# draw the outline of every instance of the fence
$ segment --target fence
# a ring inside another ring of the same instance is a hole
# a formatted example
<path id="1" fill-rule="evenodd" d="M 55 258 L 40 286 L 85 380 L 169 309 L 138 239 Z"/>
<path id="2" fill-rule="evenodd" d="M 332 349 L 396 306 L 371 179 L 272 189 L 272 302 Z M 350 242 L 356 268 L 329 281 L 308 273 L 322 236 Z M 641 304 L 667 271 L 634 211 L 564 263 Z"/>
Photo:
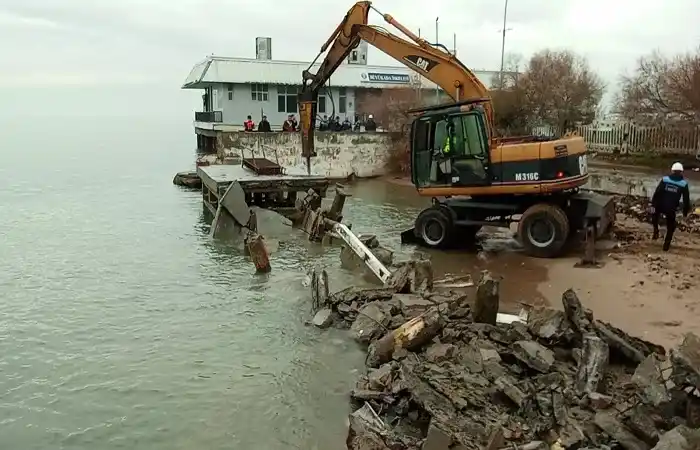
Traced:
<path id="1" fill-rule="evenodd" d="M 603 122 L 578 127 L 576 128 L 577 133 L 584 138 L 589 150 L 607 153 L 619 152 L 623 154 L 628 153 L 662 153 L 684 155 L 700 155 L 700 127 L 650 127 L 636 125 L 632 123 L 618 122 Z"/>

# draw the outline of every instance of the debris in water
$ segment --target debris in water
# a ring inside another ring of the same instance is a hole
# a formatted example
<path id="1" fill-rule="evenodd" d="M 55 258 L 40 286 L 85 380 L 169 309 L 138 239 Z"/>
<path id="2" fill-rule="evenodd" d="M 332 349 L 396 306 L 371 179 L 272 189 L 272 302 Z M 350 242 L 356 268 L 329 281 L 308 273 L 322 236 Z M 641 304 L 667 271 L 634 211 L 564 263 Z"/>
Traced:
<path id="1" fill-rule="evenodd" d="M 480 307 L 486 322 L 476 322 L 472 303 L 461 293 L 436 295 L 432 290 L 431 270 L 422 263 L 413 263 L 383 289 L 360 289 L 352 287 L 330 295 L 325 306 L 333 312 L 335 326 L 350 328 L 358 341 L 367 346 L 367 375 L 361 375 L 350 395 L 356 411 L 351 414 L 347 441 L 348 449 L 490 449 L 519 448 L 538 449 L 623 448 L 627 450 L 684 449 L 698 441 L 697 430 L 678 428 L 700 414 L 688 405 L 697 405 L 695 397 L 682 389 L 686 387 L 700 388 L 700 338 L 690 335 L 667 359 L 664 348 L 630 336 L 609 324 L 597 320 L 585 309 L 572 289 L 562 295 L 563 312 L 541 308 L 530 312 L 528 323 L 494 321 L 494 305 L 498 305 L 498 290 L 489 273 L 482 276 L 482 299 L 489 307 Z"/>

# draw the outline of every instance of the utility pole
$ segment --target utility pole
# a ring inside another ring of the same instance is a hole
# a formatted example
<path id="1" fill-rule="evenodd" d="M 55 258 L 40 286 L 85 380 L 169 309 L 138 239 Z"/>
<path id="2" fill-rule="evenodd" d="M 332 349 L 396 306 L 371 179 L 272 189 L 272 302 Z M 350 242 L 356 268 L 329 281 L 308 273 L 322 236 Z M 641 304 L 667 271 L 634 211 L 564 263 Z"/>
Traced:
<path id="1" fill-rule="evenodd" d="M 435 22 L 435 35 L 436 33 L 435 41 L 436 45 L 439 44 L 439 40 L 438 27 L 439 17 L 436 17 Z M 440 87 L 436 86 L 436 104 L 439 104 L 439 88 Z"/>
<path id="2" fill-rule="evenodd" d="M 500 75 L 500 89 L 502 90 L 504 86 L 504 64 L 505 46 L 505 42 L 506 32 L 509 31 L 506 27 L 507 18 L 507 14 L 508 0 L 505 0 L 504 10 L 503 17 L 502 42 L 501 58 Z"/>

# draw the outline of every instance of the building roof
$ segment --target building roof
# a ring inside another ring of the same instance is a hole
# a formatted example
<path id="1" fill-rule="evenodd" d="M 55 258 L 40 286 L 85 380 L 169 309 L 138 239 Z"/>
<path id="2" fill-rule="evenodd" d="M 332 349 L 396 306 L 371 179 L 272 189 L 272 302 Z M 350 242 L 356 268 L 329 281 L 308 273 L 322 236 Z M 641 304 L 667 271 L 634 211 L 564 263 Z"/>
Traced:
<path id="1" fill-rule="evenodd" d="M 309 67 L 309 62 L 270 60 L 209 56 L 203 61 L 195 65 L 183 84 L 182 89 L 200 89 L 216 83 L 232 83 L 237 84 L 258 83 L 292 85 L 301 85 L 301 73 Z M 407 67 L 364 65 L 343 63 L 335 72 L 331 78 L 330 85 L 344 87 L 404 87 L 411 84 L 434 89 L 436 85 Z M 493 71 L 474 71 L 477 77 L 487 86 L 491 86 L 493 76 L 499 72 Z M 312 67 L 312 71 L 318 70 L 317 64 Z"/>

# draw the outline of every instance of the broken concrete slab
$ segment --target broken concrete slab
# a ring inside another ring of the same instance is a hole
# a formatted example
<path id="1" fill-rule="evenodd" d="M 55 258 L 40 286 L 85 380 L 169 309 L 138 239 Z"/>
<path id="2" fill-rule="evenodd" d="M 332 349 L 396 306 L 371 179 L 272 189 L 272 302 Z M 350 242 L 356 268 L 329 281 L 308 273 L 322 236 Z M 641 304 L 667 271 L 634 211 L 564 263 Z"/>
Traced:
<path id="1" fill-rule="evenodd" d="M 452 443 L 452 439 L 450 435 L 431 422 L 429 426 L 428 432 L 425 441 L 422 446 L 420 450 L 449 450 Z"/>
<path id="2" fill-rule="evenodd" d="M 566 340 L 565 337 L 572 328 L 563 311 L 556 310 L 549 308 L 537 308 L 530 311 L 528 319 L 528 327 L 532 334 L 537 337 L 552 342 Z"/>
<path id="3" fill-rule="evenodd" d="M 598 391 L 599 385 L 605 374 L 609 359 L 609 350 L 607 344 L 593 332 L 588 332 L 583 335 L 583 347 L 581 356 L 576 373 L 576 380 L 575 387 L 579 394 L 586 394 Z"/>
<path id="4" fill-rule="evenodd" d="M 700 389 L 700 337 L 693 333 L 689 333 L 684 336 L 682 343 L 671 351 L 671 360 L 673 368 L 672 380 L 677 385 L 690 385 Z"/>
<path id="5" fill-rule="evenodd" d="M 698 448 L 698 444 L 700 444 L 700 430 L 690 428 L 686 426 L 680 425 L 665 433 L 660 437 L 658 443 L 653 448 L 653 450 L 694 450 Z"/>
<path id="6" fill-rule="evenodd" d="M 654 406 L 658 406 L 671 400 L 671 396 L 666 386 L 665 380 L 661 370 L 661 361 L 659 356 L 655 354 L 651 354 L 638 365 L 631 380 L 641 391 L 642 398 L 645 402 Z"/>
<path id="7" fill-rule="evenodd" d="M 312 323 L 317 327 L 322 329 L 327 328 L 332 325 L 333 321 L 333 313 L 331 309 L 327 308 L 323 308 L 316 313 L 313 318 Z"/>
<path id="8" fill-rule="evenodd" d="M 391 288 L 397 293 L 420 293 L 432 291 L 433 286 L 433 273 L 432 266 L 429 260 L 422 259 L 418 260 L 411 260 L 401 264 L 393 273 L 387 282 L 387 286 Z"/>
<path id="9" fill-rule="evenodd" d="M 402 313 L 407 318 L 412 318 L 424 313 L 426 311 L 431 307 L 436 306 L 433 302 L 419 295 L 413 294 L 395 294 L 393 299 L 397 300 Z"/>
<path id="10" fill-rule="evenodd" d="M 594 417 L 594 423 L 607 434 L 618 442 L 625 450 L 648 450 L 651 448 L 645 442 L 639 439 L 613 415 L 609 413 L 599 412 Z"/>
<path id="11" fill-rule="evenodd" d="M 596 410 L 604 410 L 610 407 L 613 403 L 613 399 L 611 396 L 602 394 L 597 392 L 588 392 L 587 396 L 590 407 Z"/>
<path id="12" fill-rule="evenodd" d="M 362 344 L 366 345 L 386 331 L 386 326 L 391 318 L 390 314 L 387 313 L 386 306 L 378 302 L 371 302 L 359 309 L 357 317 L 351 326 L 350 331 L 353 339 Z"/>
<path id="13" fill-rule="evenodd" d="M 514 356 L 529 367 L 537 371 L 544 373 L 548 372 L 555 360 L 553 352 L 535 341 L 517 341 L 512 345 L 511 350 Z"/>
<path id="14" fill-rule="evenodd" d="M 500 280 L 494 279 L 488 271 L 483 271 L 477 286 L 475 303 L 473 309 L 473 317 L 475 322 L 496 325 L 499 308 L 500 288 Z"/>

